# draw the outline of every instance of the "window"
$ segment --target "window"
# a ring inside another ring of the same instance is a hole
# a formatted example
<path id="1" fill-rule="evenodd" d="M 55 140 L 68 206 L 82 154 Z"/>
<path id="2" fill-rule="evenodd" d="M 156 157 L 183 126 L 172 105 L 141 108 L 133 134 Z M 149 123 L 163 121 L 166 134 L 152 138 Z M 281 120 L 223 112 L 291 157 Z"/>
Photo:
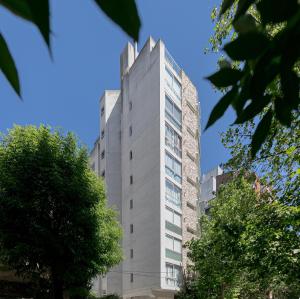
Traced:
<path id="1" fill-rule="evenodd" d="M 166 152 L 165 159 L 165 170 L 167 175 L 171 177 L 176 181 L 179 183 L 181 183 L 181 163 L 176 160 L 175 158 Z"/>
<path id="2" fill-rule="evenodd" d="M 133 249 L 130 249 L 130 257 L 132 260 L 133 256 Z"/>
<path id="3" fill-rule="evenodd" d="M 130 232 L 132 235 L 133 231 L 133 224 L 130 224 Z"/>
<path id="4" fill-rule="evenodd" d="M 130 179 L 130 183 L 132 186 L 133 182 L 133 176 L 131 174 Z"/>
<path id="5" fill-rule="evenodd" d="M 103 170 L 101 174 L 101 175 L 104 179 L 105 175 L 105 170 Z"/>
<path id="6" fill-rule="evenodd" d="M 130 276 L 130 281 L 132 284 L 134 280 L 133 277 L 133 273 L 131 273 Z"/>
<path id="7" fill-rule="evenodd" d="M 132 149 L 129 153 L 129 157 L 131 161 L 133 157 Z"/>
<path id="8" fill-rule="evenodd" d="M 133 209 L 133 199 L 131 199 L 130 202 L 130 209 Z"/>
<path id="9" fill-rule="evenodd" d="M 91 167 L 94 172 L 95 170 L 95 162 L 94 164 L 93 162 Z"/>
<path id="10" fill-rule="evenodd" d="M 104 159 L 105 155 L 105 151 L 103 150 L 101 153 L 101 159 Z"/>
<path id="11" fill-rule="evenodd" d="M 104 105 L 101 109 L 101 116 L 105 115 L 104 114 Z"/>
<path id="12" fill-rule="evenodd" d="M 166 264 L 166 284 L 172 286 L 179 286 L 181 281 L 181 267 L 173 264 L 167 263 Z"/>
<path id="13" fill-rule="evenodd" d="M 182 249 L 182 244 L 181 240 L 180 240 L 169 235 L 166 235 L 166 248 L 175 252 L 180 253 L 181 253 Z"/>
<path id="14" fill-rule="evenodd" d="M 181 111 L 166 94 L 165 99 L 165 113 L 166 117 L 177 129 L 181 130 L 182 119 L 182 115 Z"/>
<path id="15" fill-rule="evenodd" d="M 132 136 L 132 126 L 130 126 L 129 129 L 129 136 Z"/>
<path id="16" fill-rule="evenodd" d="M 131 112 L 132 108 L 132 101 L 130 101 L 129 104 L 129 109 Z"/>
<path id="17" fill-rule="evenodd" d="M 182 227 L 181 216 L 180 214 L 171 209 L 167 207 L 166 208 L 166 221 L 167 221 L 179 227 Z"/>
<path id="18" fill-rule="evenodd" d="M 181 189 L 179 188 L 174 184 L 170 181 L 166 179 L 165 184 L 166 189 L 165 194 L 166 200 L 171 203 L 178 207 L 181 207 Z"/>
<path id="19" fill-rule="evenodd" d="M 101 139 L 105 138 L 104 137 L 104 130 L 102 130 L 101 133 Z"/>
<path id="20" fill-rule="evenodd" d="M 182 146 L 181 137 L 176 133 L 174 129 L 172 129 L 169 125 L 165 124 L 165 144 L 171 149 L 180 157 L 181 157 L 181 150 Z"/>
<path id="21" fill-rule="evenodd" d="M 168 86 L 174 93 L 179 100 L 181 100 L 181 86 L 180 82 L 179 82 L 171 71 L 166 67 L 165 69 L 166 71 L 166 82 Z"/>

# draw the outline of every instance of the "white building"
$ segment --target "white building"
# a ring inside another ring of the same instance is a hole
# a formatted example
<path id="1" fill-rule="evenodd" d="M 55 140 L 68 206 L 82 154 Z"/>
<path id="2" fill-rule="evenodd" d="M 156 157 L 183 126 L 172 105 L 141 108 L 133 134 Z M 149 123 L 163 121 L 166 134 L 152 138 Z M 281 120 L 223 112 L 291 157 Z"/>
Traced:
<path id="1" fill-rule="evenodd" d="M 100 100 L 100 135 L 91 154 L 91 163 L 94 170 L 105 179 L 109 204 L 115 206 L 118 211 L 124 233 L 122 242 L 124 261 L 118 266 L 112 269 L 106 276 L 95 281 L 94 289 L 99 295 L 116 293 L 125 298 L 172 298 L 179 285 L 182 271 L 188 262 L 183 244 L 195 236 L 197 228 L 197 212 L 199 193 L 199 107 L 196 89 L 190 80 L 169 54 L 161 40 L 157 42 L 149 38 L 139 54 L 129 42 L 121 54 L 121 90 L 105 91 Z"/>

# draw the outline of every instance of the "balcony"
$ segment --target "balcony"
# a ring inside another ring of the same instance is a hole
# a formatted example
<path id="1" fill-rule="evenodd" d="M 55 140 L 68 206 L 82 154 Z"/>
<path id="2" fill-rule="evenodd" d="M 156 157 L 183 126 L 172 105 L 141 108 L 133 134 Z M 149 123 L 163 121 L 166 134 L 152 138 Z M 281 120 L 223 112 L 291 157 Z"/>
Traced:
<path id="1" fill-rule="evenodd" d="M 181 68 L 179 66 L 168 51 L 169 50 L 165 49 L 165 58 L 166 60 L 174 70 L 179 77 L 181 76 Z"/>

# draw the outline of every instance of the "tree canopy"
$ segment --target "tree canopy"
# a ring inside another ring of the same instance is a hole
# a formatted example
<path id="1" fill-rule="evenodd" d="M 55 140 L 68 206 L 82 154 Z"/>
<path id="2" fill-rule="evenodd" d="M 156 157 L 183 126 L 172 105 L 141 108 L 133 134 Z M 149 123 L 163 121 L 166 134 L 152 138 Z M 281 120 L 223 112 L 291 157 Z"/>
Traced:
<path id="1" fill-rule="evenodd" d="M 220 8 L 215 8 L 212 14 L 213 19 L 219 18 L 216 24 L 215 33 L 210 40 L 213 51 L 217 51 L 225 43 L 223 49 L 227 55 L 228 59 L 223 58 L 220 63 L 220 70 L 208 78 L 216 87 L 225 90 L 225 94 L 214 108 L 207 123 L 206 128 L 210 126 L 222 116 L 230 105 L 234 108 L 237 116 L 234 124 L 242 124 L 260 115 L 261 117 L 256 123 L 256 129 L 251 137 L 251 153 L 253 158 L 270 133 L 273 123 L 277 121 L 286 127 L 290 127 L 294 116 L 298 117 L 300 104 L 299 91 L 299 67 L 300 47 L 297 41 L 300 40 L 300 3 L 296 0 L 252 0 L 248 1 L 240 0 L 223 0 Z M 230 42 L 226 43 L 230 37 Z"/>
<path id="2" fill-rule="evenodd" d="M 192 269 L 195 273 L 196 279 L 189 283 L 189 298 L 209 299 L 218 298 L 267 298 L 271 293 L 277 298 L 295 299 L 299 297 L 300 291 L 300 262 L 299 207 L 287 206 L 273 199 L 271 191 L 259 193 L 253 189 L 253 180 L 237 177 L 226 185 L 222 187 L 211 205 L 210 215 L 201 217 L 201 233 L 200 238 L 189 242 L 189 255 L 193 264 Z"/>
<path id="3" fill-rule="evenodd" d="M 121 231 L 114 211 L 107 207 L 103 182 L 97 178 L 88 165 L 88 157 L 86 149 L 78 144 L 77 140 L 72 133 L 65 135 L 58 131 L 45 126 L 36 127 L 32 126 L 23 127 L 16 126 L 1 137 L 0 146 L 0 261 L 15 271 L 19 275 L 37 282 L 42 279 L 51 283 L 50 292 L 55 299 L 62 299 L 62 294 L 64 290 L 88 289 L 90 281 L 96 274 L 107 272 L 109 268 L 121 261 L 121 252 L 119 244 Z"/>

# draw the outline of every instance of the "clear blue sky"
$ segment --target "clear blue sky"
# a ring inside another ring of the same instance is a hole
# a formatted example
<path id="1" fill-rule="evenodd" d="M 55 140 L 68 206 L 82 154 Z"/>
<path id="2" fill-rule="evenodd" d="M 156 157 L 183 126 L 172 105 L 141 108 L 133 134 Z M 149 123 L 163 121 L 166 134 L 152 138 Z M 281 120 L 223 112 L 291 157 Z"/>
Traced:
<path id="1" fill-rule="evenodd" d="M 90 149 L 99 133 L 99 118 L 98 99 L 105 89 L 119 89 L 119 55 L 129 37 L 108 20 L 92 1 L 82 0 L 50 0 L 52 15 L 52 36 L 53 62 L 49 56 L 45 45 L 35 27 L 0 8 L 1 30 L 8 43 L 20 73 L 22 87 L 23 103 L 16 95 L 0 73 L 0 131 L 4 132 L 15 123 L 20 125 L 46 123 L 52 126 L 57 126 L 76 133 L 79 137 Z M 162 38 L 174 58 L 190 77 L 198 89 L 202 112 L 201 123 L 203 128 L 210 112 L 219 97 L 210 84 L 203 78 L 216 70 L 216 55 L 204 55 L 204 48 L 208 45 L 208 41 L 213 29 L 210 17 L 211 10 L 218 0 L 191 0 L 187 1 L 161 0 L 138 0 L 139 11 L 143 22 L 140 38 L 140 48 L 150 34 L 156 39 Z M 233 114 L 228 112 L 223 119 L 202 135 L 201 163 L 202 171 L 207 171 L 219 163 L 226 161 L 229 156 L 221 144 L 219 135 L 233 120 Z"/>

